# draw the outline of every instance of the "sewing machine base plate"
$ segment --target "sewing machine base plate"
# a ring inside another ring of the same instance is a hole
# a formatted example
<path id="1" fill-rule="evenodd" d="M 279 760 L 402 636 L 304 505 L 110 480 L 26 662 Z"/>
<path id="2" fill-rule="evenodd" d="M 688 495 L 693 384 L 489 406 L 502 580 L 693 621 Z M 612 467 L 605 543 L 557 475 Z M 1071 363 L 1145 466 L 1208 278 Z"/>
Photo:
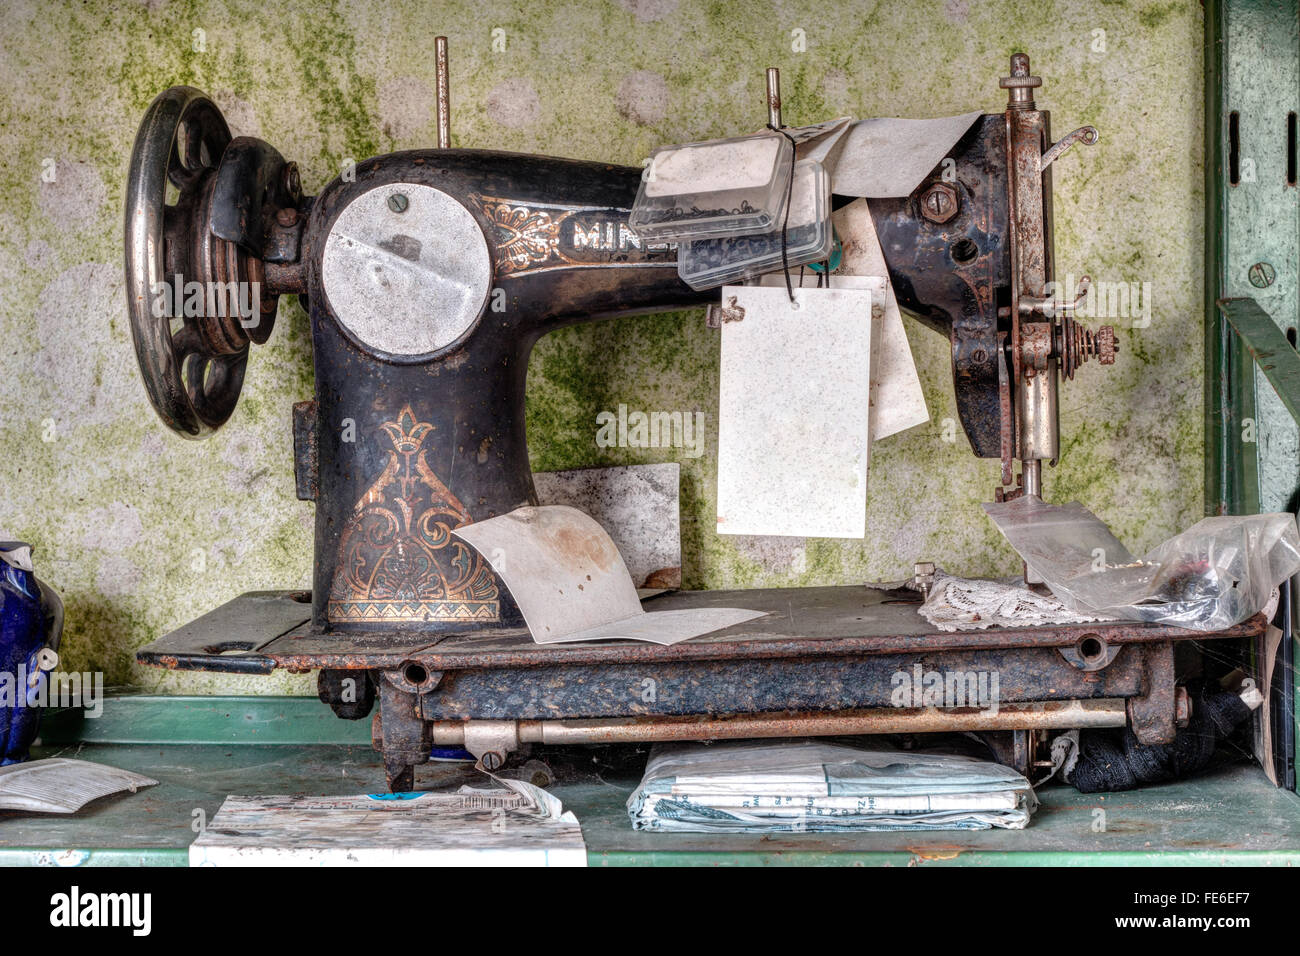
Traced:
<path id="1" fill-rule="evenodd" d="M 377 700 L 382 715 L 373 732 L 395 788 L 408 786 L 413 766 L 427 760 L 435 724 L 471 721 L 561 723 L 605 719 L 619 724 L 608 739 L 708 738 L 728 733 L 718 722 L 754 718 L 769 722 L 763 736 L 831 732 L 813 726 L 831 716 L 858 721 L 850 732 L 893 732 L 903 723 L 919 732 L 940 729 L 1025 730 L 1067 725 L 1045 714 L 1053 708 L 1115 708 L 1143 743 L 1167 743 L 1187 714 L 1175 681 L 1174 646 L 1180 641 L 1254 636 L 1263 629 L 1262 616 L 1213 634 L 1132 622 L 940 632 L 920 616 L 915 592 L 839 587 L 664 593 L 646 600 L 647 610 L 730 605 L 768 612 L 761 618 L 671 647 L 624 641 L 538 645 L 523 628 L 434 634 L 396 630 L 346 634 L 315 631 L 309 621 L 310 596 L 300 592 L 254 592 L 240 597 L 139 651 L 140 661 L 167 667 L 256 673 L 321 669 L 336 680 L 350 674 L 363 702 L 345 704 L 321 690 L 340 716 L 365 718 Z M 987 700 L 938 700 L 921 699 L 922 686 L 935 673 L 960 676 L 954 686 L 993 688 L 1002 723 L 974 716 Z M 903 684 L 914 686 L 917 697 L 899 701 Z M 1032 755 L 1021 742 L 1022 761 Z"/>
<path id="2" fill-rule="evenodd" d="M 1130 621 L 941 632 L 918 614 L 919 596 L 910 590 L 878 590 L 858 585 L 721 591 L 668 591 L 644 600 L 646 611 L 699 607 L 742 607 L 766 612 L 766 616 L 670 647 L 627 641 L 572 644 L 534 644 L 525 628 L 475 629 L 438 633 L 399 629 L 358 632 L 323 632 L 310 625 L 311 594 L 305 591 L 260 591 L 246 593 L 137 651 L 140 662 L 170 668 L 257 674 L 280 668 L 302 673 L 316 668 L 386 670 L 416 661 L 435 671 L 505 670 L 544 667 L 588 667 L 734 661 L 763 661 L 949 652 L 1075 648 L 1088 636 L 1113 651 L 1127 645 L 1256 636 L 1265 626 L 1260 615 L 1231 629 L 1211 633 Z"/>

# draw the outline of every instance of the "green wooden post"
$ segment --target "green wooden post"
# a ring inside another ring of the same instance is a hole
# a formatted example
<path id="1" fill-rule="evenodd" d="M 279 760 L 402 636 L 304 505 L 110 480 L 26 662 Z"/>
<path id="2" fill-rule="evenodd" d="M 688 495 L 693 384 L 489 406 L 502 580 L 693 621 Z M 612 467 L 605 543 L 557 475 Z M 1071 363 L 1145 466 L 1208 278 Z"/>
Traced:
<path id="1" fill-rule="evenodd" d="M 1296 117 L 1300 110 L 1300 2 L 1291 0 L 1205 0 L 1206 199 L 1205 247 L 1205 513 L 1239 514 L 1263 511 L 1296 511 L 1300 487 L 1300 408 L 1294 393 L 1296 327 L 1300 319 L 1300 189 L 1297 185 Z M 1300 675 L 1300 645 L 1297 641 L 1294 662 Z"/>
<path id="2" fill-rule="evenodd" d="M 1221 319 L 1216 303 L 1223 298 L 1253 297 L 1283 333 L 1294 336 L 1300 307 L 1300 189 L 1296 186 L 1295 115 L 1300 112 L 1300 3 L 1295 0 L 1205 0 L 1206 164 L 1205 508 L 1208 514 L 1295 510 L 1300 482 L 1300 427 L 1269 384 L 1234 359 L 1234 336 Z"/>

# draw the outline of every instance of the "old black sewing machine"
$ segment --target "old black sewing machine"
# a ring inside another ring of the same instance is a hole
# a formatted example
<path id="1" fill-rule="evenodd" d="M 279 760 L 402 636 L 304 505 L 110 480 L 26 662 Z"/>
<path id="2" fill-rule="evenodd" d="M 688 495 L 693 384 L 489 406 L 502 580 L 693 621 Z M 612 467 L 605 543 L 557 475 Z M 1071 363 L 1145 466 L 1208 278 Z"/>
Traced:
<path id="1" fill-rule="evenodd" d="M 525 379 L 531 347 L 549 330 L 604 317 L 705 305 L 718 293 L 695 293 L 677 278 L 675 249 L 643 245 L 626 225 L 641 170 L 585 161 L 448 147 L 445 44 L 439 44 L 439 147 L 375 157 L 305 198 L 294 166 L 264 141 L 231 135 L 218 109 L 200 91 L 180 86 L 160 94 L 143 119 L 132 156 L 126 214 L 126 277 L 137 356 L 151 401 L 168 427 L 189 439 L 210 436 L 234 410 L 251 346 L 270 335 L 279 294 L 298 294 L 311 316 L 316 397 L 293 408 L 297 495 L 316 506 L 313 591 L 249 593 L 140 650 L 140 661 L 171 668 L 253 673 L 318 670 L 320 695 L 345 719 L 363 719 L 378 705 L 373 734 L 394 790 L 408 790 L 433 745 L 463 745 L 491 769 L 524 744 L 968 730 L 997 734 L 1006 758 L 1028 772 L 1039 740 L 1051 729 L 1130 724 L 1143 742 L 1166 742 L 1188 710 L 1174 673 L 1174 643 L 1207 634 L 1133 622 L 939 633 L 917 615 L 915 593 L 844 586 L 738 592 L 672 592 L 652 598 L 653 607 L 744 606 L 768 616 L 671 647 L 618 642 L 543 645 L 532 642 L 510 594 L 484 559 L 448 531 L 536 501 L 524 429 Z M 909 197 L 870 203 L 900 305 L 949 339 L 961 421 L 976 456 L 1002 460 L 999 495 L 1042 495 L 1041 468 L 1058 456 L 1057 386 L 1088 358 L 1114 359 L 1113 333 L 1086 331 L 1052 297 L 1051 163 L 1073 143 L 1097 138 L 1087 127 L 1053 144 L 1026 56 L 1013 57 L 1006 111 L 982 116 L 952 150 L 956 181 L 935 174 Z M 890 707 L 891 675 L 920 665 L 932 670 L 1000 673 L 999 709 Z M 253 315 L 156 317 L 150 306 L 158 283 L 177 273 L 202 282 L 261 283 Z M 1257 633 L 1260 617 L 1214 637 Z"/>

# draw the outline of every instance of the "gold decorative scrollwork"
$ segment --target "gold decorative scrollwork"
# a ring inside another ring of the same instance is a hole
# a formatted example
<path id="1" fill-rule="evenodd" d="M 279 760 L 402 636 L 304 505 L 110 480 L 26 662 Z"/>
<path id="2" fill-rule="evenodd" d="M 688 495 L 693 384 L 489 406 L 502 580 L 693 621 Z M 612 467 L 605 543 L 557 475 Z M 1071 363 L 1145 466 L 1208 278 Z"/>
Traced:
<path id="1" fill-rule="evenodd" d="M 498 584 L 483 558 L 450 533 L 452 529 L 473 520 L 463 505 L 429 467 L 423 445 L 436 426 L 418 420 L 408 404 L 395 419 L 380 426 L 393 447 L 383 471 L 358 502 L 340 541 L 339 558 L 326 611 L 331 623 L 456 622 L 474 623 L 495 622 L 501 618 Z"/>

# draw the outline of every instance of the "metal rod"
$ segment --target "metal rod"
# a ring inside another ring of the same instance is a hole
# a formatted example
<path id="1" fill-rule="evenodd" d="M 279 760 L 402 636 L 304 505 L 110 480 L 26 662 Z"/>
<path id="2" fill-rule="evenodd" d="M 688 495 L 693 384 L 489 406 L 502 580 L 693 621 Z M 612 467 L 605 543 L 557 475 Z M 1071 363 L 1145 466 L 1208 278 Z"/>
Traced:
<path id="1" fill-rule="evenodd" d="M 1033 459 L 1027 459 L 1022 462 L 1023 488 L 1025 494 L 1042 498 L 1041 469 L 1041 460 Z"/>
<path id="2" fill-rule="evenodd" d="M 435 40 L 437 116 L 437 145 L 441 150 L 450 146 L 450 123 L 448 45 L 447 36 L 437 36 Z"/>
<path id="3" fill-rule="evenodd" d="M 881 708 L 852 710 L 834 714 L 759 714 L 724 717 L 605 718 L 576 720 L 518 721 L 516 727 L 519 743 L 569 744 L 759 738 L 980 730 L 1036 730 L 1126 726 L 1126 711 L 1123 699 L 1096 699 L 1001 704 L 996 711 L 972 708 Z M 463 746 L 467 721 L 434 721 L 433 728 L 435 744 Z"/>
<path id="4" fill-rule="evenodd" d="M 767 68 L 766 73 L 766 81 L 769 124 L 778 129 L 783 128 L 779 72 L 778 68 Z"/>

